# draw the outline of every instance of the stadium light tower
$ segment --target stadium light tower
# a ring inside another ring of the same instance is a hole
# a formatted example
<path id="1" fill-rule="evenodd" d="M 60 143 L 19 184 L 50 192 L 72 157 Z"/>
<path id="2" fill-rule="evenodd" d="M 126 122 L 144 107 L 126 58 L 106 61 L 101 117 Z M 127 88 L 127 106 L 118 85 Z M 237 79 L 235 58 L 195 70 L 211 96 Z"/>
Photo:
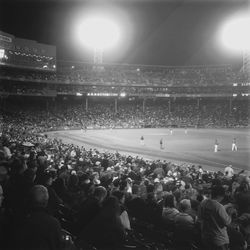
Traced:
<path id="1" fill-rule="evenodd" d="M 119 32 L 118 25 L 114 22 L 105 17 L 98 16 L 94 16 L 86 19 L 79 25 L 79 30 L 78 30 L 82 44 L 93 50 L 93 61 L 95 65 L 99 65 L 103 63 L 103 51 L 111 48 L 115 46 L 117 43 L 119 39 Z"/>
<path id="2" fill-rule="evenodd" d="M 250 76 L 250 31 L 249 33 L 250 27 L 250 6 L 249 4 L 249 9 L 246 14 L 241 15 L 233 17 L 232 19 L 226 22 L 222 28 L 221 33 L 221 40 L 224 47 L 232 51 L 242 53 L 243 59 L 243 61 L 242 70 Z"/>

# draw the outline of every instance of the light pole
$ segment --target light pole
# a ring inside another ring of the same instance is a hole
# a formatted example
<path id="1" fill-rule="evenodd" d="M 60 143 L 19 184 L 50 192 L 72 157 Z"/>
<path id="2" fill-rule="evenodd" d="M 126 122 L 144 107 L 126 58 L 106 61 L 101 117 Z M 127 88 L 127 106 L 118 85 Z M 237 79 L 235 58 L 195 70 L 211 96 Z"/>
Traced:
<path id="1" fill-rule="evenodd" d="M 244 50 L 243 53 L 243 60 L 242 71 L 247 74 L 250 79 L 250 50 Z"/>
<path id="2" fill-rule="evenodd" d="M 103 64 L 103 49 L 99 48 L 94 48 L 93 59 L 94 66 L 95 65 L 99 65 Z"/>
<path id="3" fill-rule="evenodd" d="M 241 53 L 242 55 L 242 71 L 250 76 L 250 31 L 249 33 L 250 27 L 250 7 L 249 10 L 245 13 L 233 17 L 224 24 L 221 31 L 221 39 L 224 47 L 234 52 Z"/>

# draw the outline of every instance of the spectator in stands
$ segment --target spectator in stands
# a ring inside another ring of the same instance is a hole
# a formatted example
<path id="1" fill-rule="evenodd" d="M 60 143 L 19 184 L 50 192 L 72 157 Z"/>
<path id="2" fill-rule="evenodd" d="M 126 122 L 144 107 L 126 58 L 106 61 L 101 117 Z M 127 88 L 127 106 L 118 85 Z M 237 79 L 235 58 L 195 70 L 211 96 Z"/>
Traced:
<path id="1" fill-rule="evenodd" d="M 9 159 L 11 158 L 11 154 L 12 155 L 7 143 L 4 143 L 3 146 L 4 158 L 8 160 Z"/>
<path id="2" fill-rule="evenodd" d="M 237 221 L 240 226 L 240 230 L 243 234 L 244 238 L 247 242 L 248 247 L 250 244 L 250 214 L 246 213 L 245 213 L 243 214 L 239 217 L 238 216 Z"/>
<path id="3" fill-rule="evenodd" d="M 22 225 L 22 219 L 26 212 L 27 204 L 28 200 L 27 199 L 30 189 L 34 184 L 35 177 L 35 173 L 32 169 L 28 169 L 24 170 L 25 168 L 21 159 L 14 159 L 11 165 L 11 170 L 10 177 L 6 185 L 5 193 L 6 195 L 5 203 L 6 211 L 13 221 L 18 222 Z"/>
<path id="4" fill-rule="evenodd" d="M 129 218 L 125 205 L 124 206 L 125 200 L 125 193 L 121 191 L 117 190 L 119 191 L 114 191 L 112 194 L 112 196 L 116 197 L 118 199 L 120 207 L 120 212 L 121 212 L 120 216 L 123 227 L 127 230 L 131 230 L 130 222 Z"/>
<path id="5" fill-rule="evenodd" d="M 238 206 L 239 215 L 246 213 L 250 214 L 250 188 L 249 183 L 245 180 L 241 182 L 239 187 L 237 191 L 236 189 L 235 195 L 236 203 Z"/>
<path id="6" fill-rule="evenodd" d="M 64 178 L 59 177 L 57 178 L 56 178 L 52 185 L 53 188 L 58 196 L 62 199 L 63 203 L 68 205 L 71 204 L 72 204 L 73 200 L 72 201 L 73 197 L 70 193 L 66 186 L 65 182 L 66 182 Z"/>
<path id="7" fill-rule="evenodd" d="M 244 236 L 240 230 L 240 228 L 239 224 L 237 220 L 238 214 L 237 216 L 237 211 L 234 205 L 233 204 L 229 204 L 226 206 L 226 210 L 228 214 L 231 218 L 231 222 L 229 226 L 228 225 L 227 230 L 229 237 L 229 249 L 232 250 L 243 250 L 247 249 L 247 243 L 245 239 L 244 240 Z"/>
<path id="8" fill-rule="evenodd" d="M 49 194 L 49 198 L 47 206 L 47 208 L 51 215 L 56 215 L 57 212 L 59 208 L 59 205 L 64 203 L 63 202 L 62 199 L 59 197 L 52 186 L 53 180 L 52 174 L 48 172 L 45 172 L 41 177 L 41 182 L 38 184 L 44 185 L 47 189 Z"/>
<path id="9" fill-rule="evenodd" d="M 229 243 L 229 239 L 226 227 L 231 223 L 231 219 L 228 215 L 223 205 L 220 204 L 225 195 L 225 191 L 222 186 L 216 185 L 218 186 L 212 186 L 211 195 L 211 199 L 206 199 L 202 201 L 200 206 L 199 217 L 201 221 L 201 229 L 203 244 L 204 249 L 211 250 L 227 250 Z"/>
<path id="10" fill-rule="evenodd" d="M 149 185 L 148 188 L 147 199 L 146 197 L 145 204 L 146 202 L 145 210 L 146 216 L 144 219 L 144 220 L 154 224 L 161 224 L 162 213 L 162 209 L 161 204 L 158 204 L 156 198 L 156 194 L 154 191 L 154 187 L 152 184 L 152 191 L 154 192 L 151 192 L 151 185 Z"/>
<path id="11" fill-rule="evenodd" d="M 77 192 L 79 188 L 78 189 L 79 185 L 79 179 L 75 171 L 74 172 L 73 170 L 68 178 L 68 184 L 67 186 L 69 191 L 75 193 L 73 192 Z"/>
<path id="12" fill-rule="evenodd" d="M 172 230 L 174 229 L 175 219 L 176 217 L 179 213 L 178 209 L 176 207 L 176 200 L 174 195 L 170 194 L 168 194 L 165 198 L 164 208 L 163 209 L 162 216 L 164 224 L 164 226 L 170 230 Z"/>
<path id="13" fill-rule="evenodd" d="M 192 243 L 194 239 L 194 219 L 188 214 L 191 209 L 191 204 L 190 200 L 186 199 L 181 200 L 181 201 L 179 205 L 179 209 L 180 213 L 179 213 L 175 216 L 174 225 L 175 223 L 174 230 L 174 241 L 175 249 L 183 249 L 188 250 L 186 249 L 191 249 Z"/>
<path id="14" fill-rule="evenodd" d="M 225 166 L 224 173 L 227 178 L 232 178 L 234 174 L 234 169 L 233 171 L 232 165 L 230 165 L 226 167 Z"/>
<path id="15" fill-rule="evenodd" d="M 100 186 L 99 186 L 94 189 L 94 191 L 93 195 L 89 196 L 86 200 L 82 202 L 78 211 L 77 210 L 76 221 L 75 230 L 77 235 L 93 220 L 98 216 L 102 209 L 102 205 L 107 195 L 107 191 L 104 187 Z"/>
<path id="16" fill-rule="evenodd" d="M 53 217 L 47 213 L 46 208 L 48 203 L 49 195 L 47 190 L 45 186 L 40 185 L 36 185 L 31 189 L 30 198 L 30 202 L 31 208 L 29 215 L 26 219 L 20 232 L 19 238 L 20 244 L 20 249 L 33 249 L 56 250 L 61 249 L 61 228 L 59 222 Z"/>
<path id="17" fill-rule="evenodd" d="M 125 229 L 122 224 L 120 217 L 120 210 L 119 203 L 117 198 L 111 196 L 106 200 L 100 213 L 81 231 L 80 236 L 81 240 L 86 240 L 90 243 L 94 244 L 95 246 L 100 247 L 111 249 L 119 249 L 125 241 L 126 234 L 125 233 Z"/>
<path id="18" fill-rule="evenodd" d="M 145 209 L 146 203 L 145 205 L 145 200 L 141 197 L 141 193 L 140 186 L 136 184 L 135 183 L 132 187 L 132 193 L 130 199 L 128 199 L 124 202 L 127 202 L 125 203 L 128 209 L 128 212 L 130 216 L 139 220 L 143 220 L 146 218 Z"/>

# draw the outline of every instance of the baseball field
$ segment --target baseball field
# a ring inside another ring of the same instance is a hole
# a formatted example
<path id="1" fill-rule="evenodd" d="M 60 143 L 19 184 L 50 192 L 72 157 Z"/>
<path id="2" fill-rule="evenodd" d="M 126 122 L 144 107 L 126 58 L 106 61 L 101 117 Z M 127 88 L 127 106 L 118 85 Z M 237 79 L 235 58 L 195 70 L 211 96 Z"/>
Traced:
<path id="1" fill-rule="evenodd" d="M 219 170 L 223 171 L 227 165 L 232 165 L 236 171 L 244 170 L 250 174 L 250 129 L 186 129 L 172 129 L 172 135 L 170 129 L 152 129 L 114 129 L 92 130 L 83 131 L 81 130 L 67 130 L 54 132 L 50 132 L 49 136 L 60 138 L 65 142 L 83 146 L 88 149 L 91 148 L 96 148 L 101 151 L 106 151 L 113 152 L 117 151 L 123 154 L 138 155 L 146 159 L 150 159 L 154 160 L 158 159 L 165 160 L 182 164 L 191 164 L 200 165 L 210 170 Z M 232 142 L 235 137 L 238 149 L 238 151 L 232 151 Z M 215 153 L 214 146 L 216 138 L 219 144 L 219 151 Z M 160 142 L 161 138 L 163 143 L 161 148 Z M 143 144 L 141 140 L 142 135 L 144 139 Z"/>

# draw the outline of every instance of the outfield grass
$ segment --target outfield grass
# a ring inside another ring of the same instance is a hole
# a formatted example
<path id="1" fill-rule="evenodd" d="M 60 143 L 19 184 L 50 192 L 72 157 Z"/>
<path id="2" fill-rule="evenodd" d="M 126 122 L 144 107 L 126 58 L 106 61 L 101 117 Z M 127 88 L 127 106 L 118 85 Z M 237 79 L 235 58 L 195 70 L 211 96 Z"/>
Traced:
<path id="1" fill-rule="evenodd" d="M 223 170 L 226 166 L 230 164 L 236 169 L 244 169 L 250 174 L 250 129 L 188 129 L 186 135 L 184 129 L 174 129 L 172 136 L 169 129 L 116 129 L 114 130 L 88 130 L 87 132 L 79 131 L 65 131 L 51 132 L 49 135 L 63 139 L 66 142 L 68 142 L 83 146 L 86 148 L 97 148 L 103 150 L 116 151 L 123 152 L 127 154 L 139 155 L 147 159 L 165 159 L 169 161 L 187 162 L 201 165 L 212 170 Z M 233 137 L 237 139 L 238 151 L 233 153 L 231 150 Z M 214 148 L 215 138 L 219 143 L 219 152 L 214 153 Z M 141 145 L 140 138 L 143 134 L 145 145 Z M 163 138 L 163 149 L 160 149 L 160 139 Z"/>

